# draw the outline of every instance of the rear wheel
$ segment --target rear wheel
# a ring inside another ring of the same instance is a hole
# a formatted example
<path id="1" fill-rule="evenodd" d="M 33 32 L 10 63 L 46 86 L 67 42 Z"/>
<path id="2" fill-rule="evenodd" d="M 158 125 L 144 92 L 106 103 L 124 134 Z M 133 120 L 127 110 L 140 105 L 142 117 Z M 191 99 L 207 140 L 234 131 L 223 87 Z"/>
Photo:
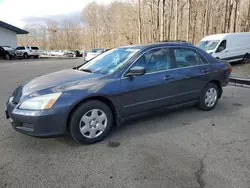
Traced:
<path id="1" fill-rule="evenodd" d="M 250 55 L 249 54 L 245 54 L 244 59 L 243 57 L 242 63 L 246 64 L 249 63 L 250 63 Z"/>
<path id="2" fill-rule="evenodd" d="M 77 141 L 84 144 L 91 144 L 102 140 L 107 136 L 111 129 L 113 124 L 113 116 L 111 111 L 109 107 L 105 104 L 99 101 L 89 101 L 82 104 L 75 110 L 74 111 L 71 117 L 70 124 L 70 131 L 73 138 Z"/>
<path id="3" fill-rule="evenodd" d="M 28 59 L 28 57 L 29 57 L 27 53 L 24 53 L 23 56 L 24 59 Z"/>
<path id="4" fill-rule="evenodd" d="M 209 111 L 213 109 L 216 105 L 218 101 L 219 95 L 219 90 L 217 85 L 213 83 L 210 83 L 206 85 L 201 94 L 199 103 L 198 105 L 199 109 L 206 111 Z"/>
<path id="5" fill-rule="evenodd" d="M 35 58 L 36 59 L 40 56 L 37 55 L 33 57 Z"/>

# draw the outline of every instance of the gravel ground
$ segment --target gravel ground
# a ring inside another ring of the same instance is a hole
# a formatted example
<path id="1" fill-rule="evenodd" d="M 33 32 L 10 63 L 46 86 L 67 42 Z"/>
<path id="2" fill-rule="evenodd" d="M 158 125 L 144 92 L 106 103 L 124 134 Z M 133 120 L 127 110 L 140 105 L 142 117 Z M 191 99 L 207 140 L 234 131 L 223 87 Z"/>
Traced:
<path id="1" fill-rule="evenodd" d="M 232 76 L 241 77 L 250 78 L 250 63 L 246 64 L 245 64 L 236 63 L 232 65 L 233 70 L 232 75 Z"/>

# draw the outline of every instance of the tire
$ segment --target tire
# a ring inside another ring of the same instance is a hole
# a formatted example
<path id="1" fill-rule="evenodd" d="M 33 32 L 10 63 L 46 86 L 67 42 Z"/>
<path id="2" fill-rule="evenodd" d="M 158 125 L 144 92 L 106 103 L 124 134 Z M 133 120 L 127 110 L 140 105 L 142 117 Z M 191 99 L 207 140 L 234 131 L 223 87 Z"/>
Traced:
<path id="1" fill-rule="evenodd" d="M 245 64 L 250 63 L 250 55 L 249 54 L 245 54 L 244 58 L 242 59 L 242 63 Z"/>
<path id="2" fill-rule="evenodd" d="M 35 60 L 36 59 L 40 56 L 34 56 Z"/>
<path id="3" fill-rule="evenodd" d="M 11 58 L 9 54 L 6 54 L 5 57 L 6 60 L 10 60 Z"/>
<path id="4" fill-rule="evenodd" d="M 29 57 L 27 53 L 24 53 L 23 56 L 24 59 L 28 59 Z"/>
<path id="5" fill-rule="evenodd" d="M 111 111 L 109 107 L 105 104 L 99 101 L 88 101 L 83 103 L 76 109 L 75 109 L 71 115 L 70 124 L 69 123 L 70 132 L 73 138 L 77 141 L 83 144 L 90 144 L 98 142 L 102 140 L 107 136 L 111 129 L 113 124 L 113 116 Z M 82 133 L 81 131 L 80 129 L 82 129 Z"/>
<path id="6" fill-rule="evenodd" d="M 198 106 L 198 108 L 204 111 L 209 111 L 215 108 L 216 105 L 218 101 L 219 97 L 219 91 L 220 93 L 218 86 L 214 83 L 210 83 L 206 85 L 201 94 Z M 211 97 L 210 101 L 209 98 L 209 97 Z"/>

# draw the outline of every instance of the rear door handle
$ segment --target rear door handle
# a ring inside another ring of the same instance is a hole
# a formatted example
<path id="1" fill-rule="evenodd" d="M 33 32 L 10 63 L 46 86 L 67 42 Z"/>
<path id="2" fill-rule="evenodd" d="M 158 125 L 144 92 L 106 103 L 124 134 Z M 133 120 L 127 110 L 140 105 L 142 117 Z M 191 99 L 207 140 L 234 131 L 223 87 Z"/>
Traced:
<path id="1" fill-rule="evenodd" d="M 171 80 L 175 77 L 169 76 L 171 75 L 166 75 L 164 78 L 164 80 Z"/>
<path id="2" fill-rule="evenodd" d="M 203 71 L 202 69 L 202 73 L 207 73 L 212 72 L 208 69 L 204 69 Z"/>

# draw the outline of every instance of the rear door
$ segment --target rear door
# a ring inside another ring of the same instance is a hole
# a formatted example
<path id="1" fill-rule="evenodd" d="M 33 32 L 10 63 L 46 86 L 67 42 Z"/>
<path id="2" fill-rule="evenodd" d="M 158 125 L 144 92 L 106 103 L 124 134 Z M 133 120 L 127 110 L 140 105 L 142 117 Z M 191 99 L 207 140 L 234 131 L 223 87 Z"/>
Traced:
<path id="1" fill-rule="evenodd" d="M 191 48 L 185 47 L 182 47 L 178 48 L 173 48 L 172 51 L 174 55 L 175 63 L 175 67 L 176 67 L 172 72 L 174 79 L 175 84 L 178 89 L 179 94 L 175 97 L 175 100 L 180 104 L 191 102 L 193 102 L 200 99 L 199 98 L 202 90 L 209 79 L 212 73 L 212 70 L 210 65 L 206 59 L 196 50 Z"/>

